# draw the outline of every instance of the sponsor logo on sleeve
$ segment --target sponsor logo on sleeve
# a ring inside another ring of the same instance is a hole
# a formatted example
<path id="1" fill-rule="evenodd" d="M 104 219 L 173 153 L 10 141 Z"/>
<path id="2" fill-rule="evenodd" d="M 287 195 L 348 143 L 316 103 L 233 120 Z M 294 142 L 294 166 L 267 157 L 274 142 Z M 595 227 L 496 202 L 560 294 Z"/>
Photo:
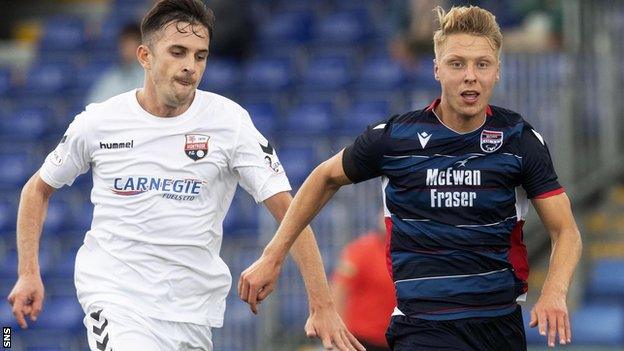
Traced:
<path id="1" fill-rule="evenodd" d="M 283 172 L 283 168 L 280 162 L 277 158 L 277 156 L 274 149 L 268 141 L 266 141 L 266 145 L 259 143 L 260 146 L 264 154 L 265 154 L 264 159 L 268 167 L 278 174 Z"/>

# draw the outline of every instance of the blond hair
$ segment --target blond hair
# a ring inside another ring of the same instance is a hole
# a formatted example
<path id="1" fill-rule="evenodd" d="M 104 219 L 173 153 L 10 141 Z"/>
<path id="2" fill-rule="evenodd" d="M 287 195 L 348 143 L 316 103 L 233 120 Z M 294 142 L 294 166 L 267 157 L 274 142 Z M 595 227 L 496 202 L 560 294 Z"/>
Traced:
<path id="1" fill-rule="evenodd" d="M 489 41 L 491 46 L 500 54 L 500 50 L 502 46 L 502 33 L 494 15 L 490 12 L 476 6 L 452 7 L 448 14 L 442 7 L 438 6 L 434 10 L 437 14 L 439 25 L 439 29 L 434 32 L 433 38 L 435 55 L 438 57 L 440 47 L 449 35 L 454 34 L 461 33 L 485 37 Z"/>

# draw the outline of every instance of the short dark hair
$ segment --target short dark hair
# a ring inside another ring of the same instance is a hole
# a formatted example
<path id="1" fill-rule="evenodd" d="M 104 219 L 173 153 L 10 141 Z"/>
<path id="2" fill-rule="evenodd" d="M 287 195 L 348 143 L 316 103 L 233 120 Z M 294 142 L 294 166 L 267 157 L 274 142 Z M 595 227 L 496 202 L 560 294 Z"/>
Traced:
<path id="1" fill-rule="evenodd" d="M 213 11 L 206 6 L 202 0 L 160 0 L 154 6 L 145 16 L 141 23 L 141 36 L 144 43 L 148 41 L 153 33 L 165 27 L 168 23 L 173 22 L 177 23 L 184 22 L 194 25 L 202 25 L 207 28 L 210 41 L 212 39 L 214 23 L 214 16 Z M 178 27 L 179 31 L 183 32 L 184 30 Z"/>

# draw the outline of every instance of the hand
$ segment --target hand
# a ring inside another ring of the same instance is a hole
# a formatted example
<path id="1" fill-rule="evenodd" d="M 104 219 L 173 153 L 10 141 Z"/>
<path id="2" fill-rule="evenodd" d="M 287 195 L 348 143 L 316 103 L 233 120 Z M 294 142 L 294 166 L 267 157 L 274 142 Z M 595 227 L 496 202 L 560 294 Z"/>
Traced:
<path id="1" fill-rule="evenodd" d="M 7 299 L 12 306 L 12 311 L 20 327 L 24 329 L 28 327 L 26 320 L 26 316 L 30 316 L 31 321 L 36 321 L 38 316 L 42 309 L 44 294 L 44 288 L 40 274 L 32 274 L 30 275 L 21 275 L 18 279 Z"/>
<path id="2" fill-rule="evenodd" d="M 313 308 L 307 321 L 305 327 L 306 335 L 311 338 L 318 337 L 322 342 L 325 350 L 334 350 L 334 346 L 341 351 L 365 351 L 365 349 L 358 341 L 348 330 L 336 311 L 334 307 L 327 307 L 316 309 Z"/>
<path id="3" fill-rule="evenodd" d="M 268 257 L 263 255 L 242 273 L 238 283 L 238 293 L 241 299 L 250 305 L 250 309 L 255 314 L 259 313 L 257 305 L 262 301 L 274 290 L 281 268 L 281 262 L 277 262 Z"/>
<path id="4" fill-rule="evenodd" d="M 529 326 L 533 328 L 537 325 L 540 335 L 547 335 L 548 347 L 554 347 L 557 333 L 559 334 L 559 344 L 564 345 L 571 343 L 571 330 L 568 312 L 566 305 L 566 298 L 565 294 L 555 293 L 542 293 L 536 304 L 531 312 L 531 319 Z"/>

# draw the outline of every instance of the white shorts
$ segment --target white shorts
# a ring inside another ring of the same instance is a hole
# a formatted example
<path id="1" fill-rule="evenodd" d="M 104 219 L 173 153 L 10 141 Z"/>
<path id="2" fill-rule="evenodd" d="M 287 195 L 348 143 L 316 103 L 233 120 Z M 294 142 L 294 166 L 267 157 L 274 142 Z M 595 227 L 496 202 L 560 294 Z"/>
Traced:
<path id="1" fill-rule="evenodd" d="M 88 342 L 91 351 L 169 351 L 176 350 L 185 351 L 190 350 L 213 351 L 211 327 L 203 325 L 166 321 L 144 316 L 137 312 L 121 306 L 112 304 L 98 306 L 92 305 L 87 309 L 84 324 L 87 329 Z"/>

